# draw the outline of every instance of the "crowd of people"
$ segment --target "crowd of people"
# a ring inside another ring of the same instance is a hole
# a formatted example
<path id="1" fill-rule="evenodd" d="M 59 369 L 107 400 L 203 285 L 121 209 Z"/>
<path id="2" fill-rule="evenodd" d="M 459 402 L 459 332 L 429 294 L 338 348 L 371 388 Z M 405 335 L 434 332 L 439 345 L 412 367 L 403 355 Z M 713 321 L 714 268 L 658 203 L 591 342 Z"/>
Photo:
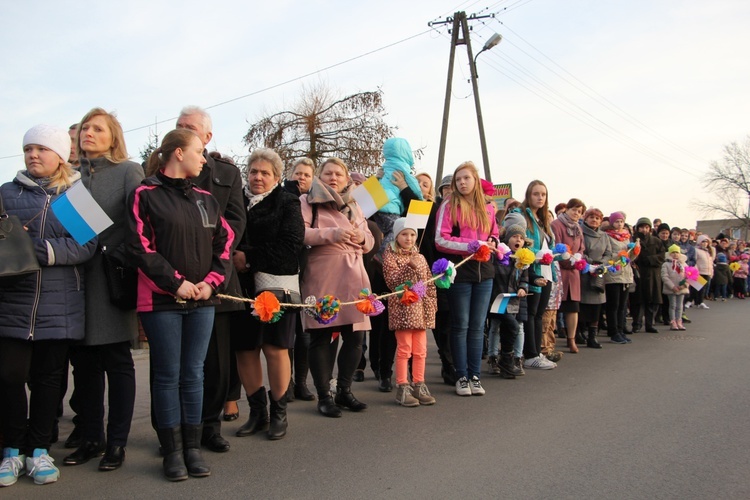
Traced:
<path id="1" fill-rule="evenodd" d="M 473 162 L 464 162 L 436 186 L 428 173 L 412 174 L 414 162 L 407 140 L 394 138 L 385 142 L 380 181 L 389 194 L 389 203 L 367 219 L 352 193 L 366 178 L 337 158 L 296 160 L 285 179 L 285 164 L 273 149 L 252 150 L 245 174 L 227 158 L 205 150 L 212 138 L 211 117 L 201 108 L 187 107 L 144 165 L 129 161 L 121 125 L 114 115 L 96 107 L 67 130 L 47 125 L 34 126 L 23 135 L 24 169 L 0 188 L 3 210 L 19 218 L 31 239 L 40 270 L 0 280 L 0 439 L 3 447 L 0 486 L 11 486 L 25 473 L 38 485 L 56 482 L 61 472 L 48 452 L 58 435 L 71 365 L 73 385 L 69 403 L 75 427 L 63 444 L 72 451 L 62 462 L 71 467 L 99 458 L 99 471 L 113 471 L 123 466 L 135 401 L 136 379 L 131 349 L 141 323 L 150 347 L 151 420 L 161 449 L 163 474 L 170 482 L 212 474 L 201 449 L 226 453 L 232 446 L 221 434 L 221 423 L 239 418 L 238 400 L 244 387 L 250 409 L 248 419 L 235 433 L 239 438 L 265 432 L 272 441 L 286 436 L 288 401 L 317 401 L 317 411 L 328 418 L 368 409 L 352 392 L 353 383 L 363 381 L 368 360 L 381 392 L 395 392 L 395 402 L 405 408 L 436 404 L 426 382 L 427 330 L 432 331 L 441 363 L 441 378 L 460 396 L 483 396 L 482 372 L 513 380 L 530 369 L 551 370 L 563 359 L 556 342 L 563 339 L 570 354 L 579 353 L 579 345 L 598 350 L 605 336 L 613 346 L 631 343 L 633 332 L 659 333 L 658 325 L 685 331 L 690 307 L 708 309 L 707 302 L 747 296 L 749 245 L 640 217 L 632 226 L 623 211 L 604 212 L 575 197 L 550 209 L 548 187 L 538 179 L 529 183 L 522 200 L 508 199 L 499 208 L 492 199 L 493 186 L 481 178 Z M 49 205 L 80 181 L 114 224 L 83 245 L 70 235 Z M 433 202 L 426 228 L 406 216 L 412 199 Z M 344 304 L 334 313 L 313 313 L 309 297 L 335 297 Z M 266 291 L 285 309 L 266 311 Z M 104 406 L 105 387 L 108 395 L 106 428 Z M 316 395 L 306 384 L 311 374 Z"/>

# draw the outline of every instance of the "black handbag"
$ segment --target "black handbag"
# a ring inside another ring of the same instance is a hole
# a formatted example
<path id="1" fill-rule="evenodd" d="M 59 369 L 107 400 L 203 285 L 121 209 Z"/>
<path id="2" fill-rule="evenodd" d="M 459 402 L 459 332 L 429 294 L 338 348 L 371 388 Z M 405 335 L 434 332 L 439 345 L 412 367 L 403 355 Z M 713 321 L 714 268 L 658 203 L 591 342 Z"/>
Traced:
<path id="1" fill-rule="evenodd" d="M 137 300 L 137 271 L 127 265 L 120 259 L 111 253 L 108 252 L 106 247 L 102 247 L 101 252 L 103 259 L 103 265 L 109 293 L 110 302 L 117 307 L 124 310 L 131 310 L 136 308 Z"/>
<path id="2" fill-rule="evenodd" d="M 7 214 L 4 209 L 1 196 L 0 199 L 0 278 L 19 276 L 41 270 L 35 252 L 33 242 L 17 216 Z"/>

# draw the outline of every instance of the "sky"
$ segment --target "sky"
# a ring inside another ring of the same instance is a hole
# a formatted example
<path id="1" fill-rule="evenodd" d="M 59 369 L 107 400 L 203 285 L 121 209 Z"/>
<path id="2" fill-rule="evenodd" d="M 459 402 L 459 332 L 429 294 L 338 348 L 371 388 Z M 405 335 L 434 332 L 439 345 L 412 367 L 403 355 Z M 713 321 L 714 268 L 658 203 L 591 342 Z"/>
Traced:
<path id="1" fill-rule="evenodd" d="M 251 123 L 264 113 L 288 109 L 305 85 L 326 84 L 342 95 L 382 88 L 388 121 L 415 148 L 425 148 L 416 171 L 436 172 L 450 43 L 449 26 L 427 26 L 458 11 L 496 16 L 473 22 L 471 40 L 475 55 L 494 32 L 503 35 L 502 43 L 478 56 L 479 87 L 493 183 L 512 183 L 514 197 L 521 199 L 530 180 L 541 179 L 548 187 L 551 206 L 575 196 L 605 212 L 624 211 L 632 224 L 639 217 L 660 218 L 673 226 L 694 227 L 697 219 L 713 218 L 696 210 L 694 201 L 708 196 L 702 180 L 710 162 L 721 158 L 722 146 L 750 135 L 747 49 L 750 45 L 750 1 L 634 0 L 627 2 L 612 0 L 513 0 L 489 1 L 429 0 L 364 2 L 309 0 L 181 2 L 153 0 L 121 3 L 82 0 L 72 3 L 31 0 L 4 4 L 0 26 L 0 179 L 7 182 L 23 167 L 22 138 L 26 130 L 41 122 L 67 127 L 96 105 L 116 113 L 124 128 L 129 153 L 136 159 L 152 133 L 165 134 L 184 105 L 208 107 L 214 121 L 214 140 L 209 147 L 227 154 L 246 155 L 241 139 Z M 445 168 L 448 173 L 466 159 L 483 168 L 465 48 L 459 45 L 454 74 Z"/>

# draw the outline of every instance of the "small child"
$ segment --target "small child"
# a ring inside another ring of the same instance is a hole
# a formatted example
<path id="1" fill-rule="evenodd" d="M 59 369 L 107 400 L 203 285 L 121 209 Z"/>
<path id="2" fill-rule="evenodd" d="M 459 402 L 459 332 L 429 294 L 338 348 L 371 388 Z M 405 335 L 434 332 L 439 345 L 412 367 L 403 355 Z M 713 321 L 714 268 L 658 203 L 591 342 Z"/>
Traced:
<path id="1" fill-rule="evenodd" d="M 668 249 L 666 256 L 666 260 L 662 266 L 661 271 L 661 276 L 663 284 L 663 294 L 667 296 L 669 300 L 669 317 L 671 326 L 670 330 L 687 330 L 683 325 L 682 315 L 683 303 L 685 295 L 689 292 L 685 274 L 685 264 L 687 257 L 681 253 L 679 245 L 673 244 Z"/>
<path id="2" fill-rule="evenodd" d="M 748 261 L 750 260 L 750 254 L 746 253 L 741 253 L 738 260 L 739 268 L 734 271 L 733 278 L 734 295 L 740 299 L 745 299 L 747 292 L 747 280 L 749 273 Z"/>
<path id="3" fill-rule="evenodd" d="M 401 295 L 388 297 L 389 324 L 390 329 L 395 331 L 397 343 L 396 362 L 397 403 L 403 406 L 410 407 L 435 404 L 435 399 L 430 393 L 424 381 L 425 365 L 427 350 L 426 328 L 434 328 L 437 307 L 436 288 L 433 282 L 426 283 L 432 277 L 429 265 L 416 246 L 417 230 L 406 225 L 407 219 L 402 217 L 396 220 L 393 225 L 395 240 L 386 246 L 383 256 L 383 273 L 388 289 L 393 290 L 409 281 L 414 284 L 420 281 L 425 282 L 427 291 L 424 297 L 411 304 L 401 303 Z M 408 382 L 408 360 L 412 357 L 412 369 L 413 387 Z"/>
<path id="4" fill-rule="evenodd" d="M 733 281 L 732 272 L 729 268 L 728 259 L 726 253 L 717 253 L 715 269 L 713 280 L 714 292 L 714 300 L 718 300 L 720 299 L 725 302 L 728 295 L 728 284 Z"/>
<path id="5" fill-rule="evenodd" d="M 514 363 L 514 346 L 519 335 L 520 327 L 516 316 L 520 308 L 520 302 L 527 294 L 529 269 L 519 270 L 513 264 L 505 265 L 495 261 L 495 275 L 493 285 L 493 296 L 505 293 L 517 293 L 517 297 L 510 298 L 505 313 L 499 314 L 489 310 L 490 324 L 488 356 L 489 373 L 497 374 L 506 379 L 514 379 L 518 376 L 524 374 L 517 369 L 520 364 Z M 525 245 L 525 228 L 519 225 L 511 225 L 505 230 L 504 241 L 513 253 Z M 500 345 L 498 358 L 498 340 Z"/>

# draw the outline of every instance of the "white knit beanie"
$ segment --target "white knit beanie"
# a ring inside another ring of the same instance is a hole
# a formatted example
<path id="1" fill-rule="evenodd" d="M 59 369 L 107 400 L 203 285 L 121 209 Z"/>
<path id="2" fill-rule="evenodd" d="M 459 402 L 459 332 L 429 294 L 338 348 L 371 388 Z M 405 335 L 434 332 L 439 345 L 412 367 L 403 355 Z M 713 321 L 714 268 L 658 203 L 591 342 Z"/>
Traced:
<path id="1" fill-rule="evenodd" d="M 61 128 L 50 125 L 41 124 L 33 127 L 26 132 L 23 138 L 23 147 L 32 144 L 43 146 L 55 152 L 67 163 L 70 156 L 71 140 L 67 131 Z"/>

